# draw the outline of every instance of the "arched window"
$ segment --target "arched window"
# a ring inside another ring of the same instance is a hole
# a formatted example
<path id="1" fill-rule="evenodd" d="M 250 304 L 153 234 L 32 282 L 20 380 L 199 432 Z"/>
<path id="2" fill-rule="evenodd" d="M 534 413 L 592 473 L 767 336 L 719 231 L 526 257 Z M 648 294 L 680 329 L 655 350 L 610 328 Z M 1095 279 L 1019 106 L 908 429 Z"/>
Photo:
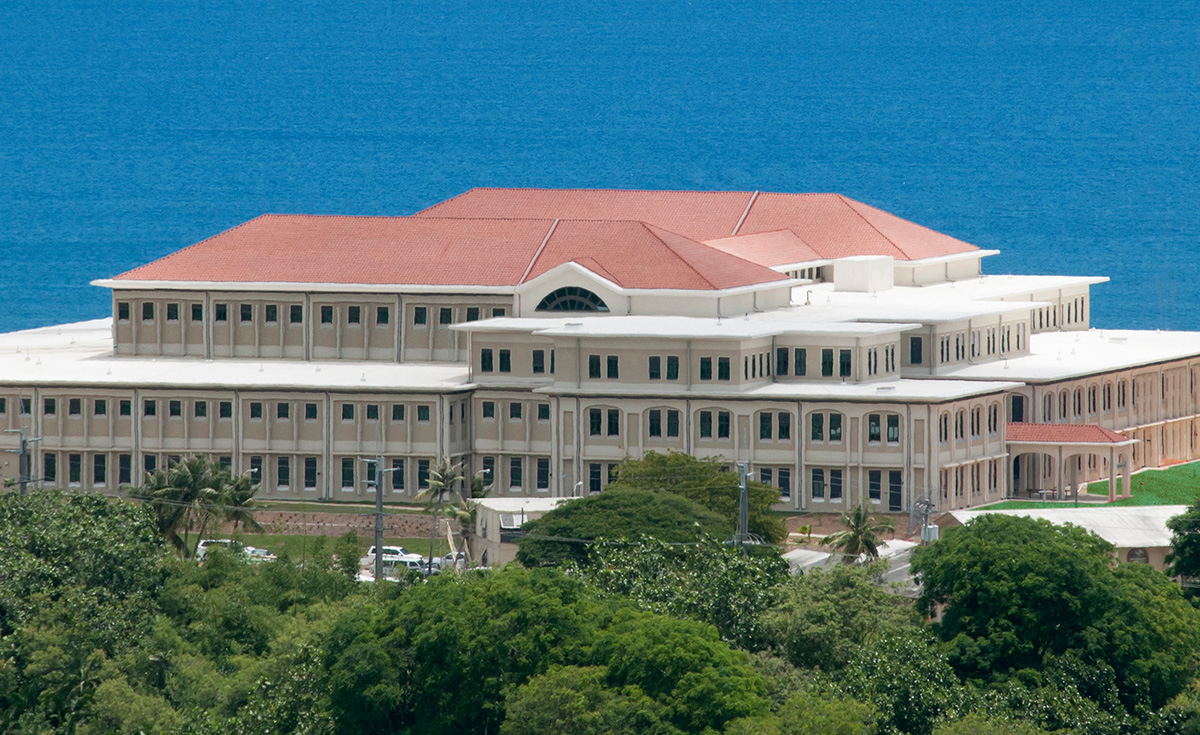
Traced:
<path id="1" fill-rule="evenodd" d="M 1131 563 L 1137 563 L 1148 564 L 1149 562 L 1148 551 L 1144 548 L 1130 548 L 1127 554 L 1127 561 Z"/>
<path id="2" fill-rule="evenodd" d="M 609 312 L 608 307 L 602 299 L 594 293 L 586 289 L 573 286 L 568 286 L 554 290 L 542 299 L 535 310 L 540 311 L 571 311 L 594 312 Z"/>

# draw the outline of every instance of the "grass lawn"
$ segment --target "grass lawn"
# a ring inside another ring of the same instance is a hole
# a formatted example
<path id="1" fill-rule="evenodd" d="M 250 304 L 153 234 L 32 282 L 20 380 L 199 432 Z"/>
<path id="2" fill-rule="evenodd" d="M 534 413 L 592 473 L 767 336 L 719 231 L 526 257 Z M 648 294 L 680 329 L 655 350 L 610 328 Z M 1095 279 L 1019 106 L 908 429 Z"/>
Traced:
<path id="1" fill-rule="evenodd" d="M 237 534 L 237 538 L 245 544 L 266 549 L 277 555 L 286 550 L 293 559 L 302 559 L 311 551 L 314 541 L 319 535 L 285 534 Z M 384 545 L 401 546 L 410 552 L 429 555 L 429 538 L 394 538 L 385 536 Z M 372 534 L 365 535 L 359 534 L 358 539 L 361 554 L 365 555 L 369 547 L 374 543 Z M 439 538 L 435 545 L 435 555 L 441 556 L 450 552 L 445 538 Z M 325 536 L 326 549 L 330 548 L 337 536 Z M 213 538 L 230 538 L 226 535 L 218 535 Z"/>
<path id="2" fill-rule="evenodd" d="M 1111 504 L 1120 506 L 1161 505 L 1189 505 L 1200 499 L 1200 461 L 1187 464 L 1177 465 L 1161 470 L 1147 470 L 1131 476 L 1132 497 L 1119 500 Z M 1107 480 L 1089 484 L 1088 494 L 1108 496 Z"/>

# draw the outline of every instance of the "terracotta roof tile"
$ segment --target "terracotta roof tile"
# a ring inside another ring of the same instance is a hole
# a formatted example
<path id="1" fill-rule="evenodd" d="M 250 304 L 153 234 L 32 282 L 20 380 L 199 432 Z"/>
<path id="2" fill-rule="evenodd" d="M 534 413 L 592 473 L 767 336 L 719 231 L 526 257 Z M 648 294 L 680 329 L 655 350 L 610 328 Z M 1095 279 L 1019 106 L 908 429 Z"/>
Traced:
<path id="1" fill-rule="evenodd" d="M 119 276 L 117 280 L 457 285 L 515 286 L 571 260 L 622 286 L 637 289 L 681 289 L 716 290 L 787 279 L 784 275 L 672 233 L 637 222 L 524 220 L 393 217 L 350 217 L 291 215 L 266 215 Z"/>
<path id="2" fill-rule="evenodd" d="M 1006 438 L 1008 442 L 1027 443 L 1071 443 L 1118 444 L 1130 441 L 1129 437 L 1097 425 L 1071 424 L 1017 423 L 1008 423 L 1006 430 Z"/>
<path id="3" fill-rule="evenodd" d="M 417 213 L 415 217 L 498 217 L 631 220 L 643 221 L 700 242 L 743 235 L 790 230 L 823 259 L 860 255 L 888 255 L 904 261 L 974 251 L 977 247 L 838 194 L 816 193 L 809 194 L 687 191 L 502 189 L 479 188 L 470 191 Z"/>

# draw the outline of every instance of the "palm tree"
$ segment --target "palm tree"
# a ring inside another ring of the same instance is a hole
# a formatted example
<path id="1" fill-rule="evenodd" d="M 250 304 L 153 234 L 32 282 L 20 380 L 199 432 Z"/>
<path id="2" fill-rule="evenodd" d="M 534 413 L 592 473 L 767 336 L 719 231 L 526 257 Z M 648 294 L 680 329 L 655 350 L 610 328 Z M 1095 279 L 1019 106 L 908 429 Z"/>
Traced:
<path id="1" fill-rule="evenodd" d="M 475 526 L 479 505 L 477 499 L 485 497 L 493 489 L 493 484 L 484 477 L 484 472 L 480 471 L 471 478 L 471 488 L 468 497 L 460 494 L 447 510 L 459 525 L 466 559 L 470 560 L 474 558 L 473 547 L 475 536 Z"/>
<path id="2" fill-rule="evenodd" d="M 426 509 L 433 509 L 433 521 L 430 538 L 430 549 L 427 564 L 427 573 L 432 573 L 432 567 L 437 529 L 438 514 L 443 504 L 453 499 L 449 496 L 457 491 L 461 499 L 461 491 L 457 490 L 464 477 L 462 464 L 453 463 L 446 457 L 442 457 L 430 470 L 427 487 L 416 496 L 416 500 L 426 500 Z"/>
<path id="3" fill-rule="evenodd" d="M 165 539 L 186 559 L 193 554 L 190 533 L 195 528 L 197 538 L 203 538 L 210 525 L 224 520 L 254 530 L 262 530 L 252 517 L 252 499 L 258 487 L 245 475 L 234 479 L 224 467 L 201 456 L 191 456 L 180 459 L 170 466 L 151 474 L 143 486 L 130 490 L 130 496 L 148 504 L 154 513 L 158 529 Z"/>
<path id="4" fill-rule="evenodd" d="M 864 505 L 859 505 L 853 509 L 842 513 L 840 520 L 845 529 L 825 537 L 825 541 L 828 546 L 843 553 L 844 563 L 851 564 L 862 554 L 873 560 L 878 558 L 878 548 L 882 542 L 881 533 L 886 532 L 894 532 L 894 520 L 888 517 L 873 517 Z"/>

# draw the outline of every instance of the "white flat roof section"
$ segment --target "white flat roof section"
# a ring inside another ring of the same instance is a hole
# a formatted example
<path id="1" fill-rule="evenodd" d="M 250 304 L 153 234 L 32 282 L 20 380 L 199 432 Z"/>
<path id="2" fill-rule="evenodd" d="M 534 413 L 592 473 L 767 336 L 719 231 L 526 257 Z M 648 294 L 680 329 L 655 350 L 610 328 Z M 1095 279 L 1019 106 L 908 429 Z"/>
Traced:
<path id="1" fill-rule="evenodd" d="M 575 498 L 565 497 L 527 497 L 497 498 L 487 497 L 474 501 L 480 506 L 501 513 L 531 513 L 536 512 L 541 513 L 548 512 Z"/>
<path id="2" fill-rule="evenodd" d="M 1046 332 L 1030 336 L 1030 354 L 992 362 L 971 365 L 939 373 L 940 377 L 978 380 L 1016 380 L 1035 383 L 1052 382 L 1194 357 L 1200 354 L 1200 332 L 1105 330 L 1094 329 L 1086 331 Z"/>
<path id="3" fill-rule="evenodd" d="M 139 388 L 188 389 L 327 390 L 365 392 L 447 392 L 470 388 L 467 364 L 405 364 L 343 361 L 311 362 L 282 359 L 224 359 L 209 361 L 197 358 L 113 357 L 110 318 L 4 334 L 0 334 L 0 374 L 6 384 L 68 388 L 76 386 L 94 388 L 134 386 Z"/>
<path id="4" fill-rule="evenodd" d="M 974 519 L 987 514 L 994 514 L 1044 519 L 1056 524 L 1071 524 L 1088 530 L 1119 548 L 1145 548 L 1170 546 L 1172 534 L 1165 524 L 1168 520 L 1187 511 L 1187 505 L 1159 505 L 1153 506 L 1099 507 L 1093 508 L 1058 508 L 1015 510 L 958 510 L 949 512 L 953 518 L 964 525 Z"/>

